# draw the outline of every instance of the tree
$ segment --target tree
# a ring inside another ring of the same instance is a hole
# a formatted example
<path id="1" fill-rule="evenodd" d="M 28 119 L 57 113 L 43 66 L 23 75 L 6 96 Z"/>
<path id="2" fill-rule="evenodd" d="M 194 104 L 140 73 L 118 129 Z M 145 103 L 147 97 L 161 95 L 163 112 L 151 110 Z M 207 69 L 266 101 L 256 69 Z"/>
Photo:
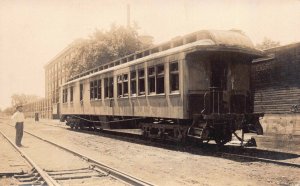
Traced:
<path id="1" fill-rule="evenodd" d="M 262 42 L 262 43 L 256 45 L 256 49 L 257 48 L 261 50 L 265 50 L 271 48 L 280 46 L 280 42 L 271 40 L 270 38 L 265 37 L 263 41 Z"/>
<path id="2" fill-rule="evenodd" d="M 6 107 L 8 108 L 4 109 L 3 113 L 7 115 L 11 115 L 16 111 L 14 107 Z"/>
<path id="3" fill-rule="evenodd" d="M 69 69 L 69 77 L 71 77 L 88 70 L 122 57 L 143 49 L 152 45 L 152 40 L 145 42 L 141 42 L 140 38 L 137 31 L 137 26 L 131 27 L 118 26 L 113 24 L 110 29 L 111 30 L 106 31 L 97 29 L 89 38 L 90 39 L 82 40 L 76 44 L 76 49 L 73 56 L 67 64 L 70 66 L 66 67 Z"/>
<path id="4" fill-rule="evenodd" d="M 11 103 L 12 107 L 16 107 L 18 105 L 25 105 L 25 104 L 33 102 L 39 100 L 37 99 L 41 99 L 38 96 L 34 95 L 18 94 L 13 94 L 11 97 Z"/>

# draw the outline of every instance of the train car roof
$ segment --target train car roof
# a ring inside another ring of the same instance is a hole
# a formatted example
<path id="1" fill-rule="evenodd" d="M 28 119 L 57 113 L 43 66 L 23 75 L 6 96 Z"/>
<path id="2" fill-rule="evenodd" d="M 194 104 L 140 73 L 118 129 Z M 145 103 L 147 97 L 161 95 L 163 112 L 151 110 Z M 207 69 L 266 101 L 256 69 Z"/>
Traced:
<path id="1" fill-rule="evenodd" d="M 196 50 L 215 51 L 237 51 L 250 54 L 257 57 L 262 57 L 262 52 L 254 48 L 254 46 L 250 39 L 240 31 L 232 30 L 228 31 L 216 30 L 204 30 L 202 31 L 195 32 L 182 37 L 177 37 L 168 42 L 163 43 L 146 50 L 140 51 L 135 53 L 116 60 L 112 62 L 104 64 L 98 67 L 82 73 L 72 78 L 67 82 L 60 86 L 63 86 L 104 73 L 115 70 L 120 68 L 124 68 L 128 66 L 137 64 L 161 57 L 171 55 L 175 53 L 182 52 L 191 52 Z M 143 54 L 147 51 L 151 53 L 145 56 L 138 58 L 138 54 Z M 174 44 L 182 39 L 183 44 L 177 46 Z M 152 53 L 154 49 L 159 49 L 159 51 Z M 163 50 L 164 47 L 169 45 L 170 47 Z"/>

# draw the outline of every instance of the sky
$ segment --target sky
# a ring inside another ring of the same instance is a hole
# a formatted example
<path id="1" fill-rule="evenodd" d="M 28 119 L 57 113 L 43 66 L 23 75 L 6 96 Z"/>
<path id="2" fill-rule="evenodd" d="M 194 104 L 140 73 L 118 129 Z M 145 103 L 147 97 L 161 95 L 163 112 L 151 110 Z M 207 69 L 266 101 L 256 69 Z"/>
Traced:
<path id="1" fill-rule="evenodd" d="M 217 29 L 221 30 L 238 29 L 243 30 L 250 38 L 254 44 L 259 43 L 266 37 L 279 42 L 283 45 L 295 42 L 300 42 L 300 0 L 200 0 L 86 0 L 0 0 L 0 110 L 11 105 L 11 94 L 31 94 L 44 97 L 45 89 L 44 65 L 73 41 L 79 38 L 85 38 L 92 34 L 96 29 L 108 30 L 111 24 L 127 25 L 127 4 L 130 4 L 131 14 L 131 23 L 136 22 L 140 28 L 139 34 L 153 36 L 156 44 L 163 42 L 180 35 L 184 35 L 196 31 L 206 29 Z"/>

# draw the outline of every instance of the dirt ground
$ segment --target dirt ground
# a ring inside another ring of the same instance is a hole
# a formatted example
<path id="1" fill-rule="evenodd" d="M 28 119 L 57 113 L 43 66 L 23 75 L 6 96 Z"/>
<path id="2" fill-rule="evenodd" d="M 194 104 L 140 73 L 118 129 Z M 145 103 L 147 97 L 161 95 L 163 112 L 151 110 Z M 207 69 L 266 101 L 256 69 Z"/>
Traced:
<path id="1" fill-rule="evenodd" d="M 74 150 L 117 169 L 157 185 L 237 185 L 300 185 L 300 169 L 258 162 L 242 162 L 235 160 L 211 156 L 206 156 L 171 150 L 150 146 L 138 144 L 120 140 L 72 131 L 64 128 L 45 125 L 45 123 L 53 123 L 52 121 L 35 123 L 29 120 L 25 122 L 25 129 L 40 136 Z M 1 128 L 5 128 L 6 122 L 1 122 Z M 27 146 L 27 139 L 24 138 L 22 143 Z M 35 145 L 29 144 L 28 148 L 33 148 Z M 39 156 L 45 157 L 44 154 Z"/>
<path id="2" fill-rule="evenodd" d="M 31 168 L 30 166 L 21 156 L 8 142 L 1 134 L 0 137 L 0 173 L 15 173 L 28 172 Z M 0 185 L 2 186 L 11 185 L 15 185 L 17 184 L 17 180 L 13 178 L 3 176 L 5 177 L 0 177 Z"/>

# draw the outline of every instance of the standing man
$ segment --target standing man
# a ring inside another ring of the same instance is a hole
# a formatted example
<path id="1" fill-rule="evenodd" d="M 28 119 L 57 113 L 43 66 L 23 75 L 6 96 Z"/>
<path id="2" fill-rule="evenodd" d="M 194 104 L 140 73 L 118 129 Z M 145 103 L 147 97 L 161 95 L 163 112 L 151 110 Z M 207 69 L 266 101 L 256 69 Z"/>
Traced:
<path id="1" fill-rule="evenodd" d="M 16 107 L 16 109 L 17 111 L 13 114 L 12 119 L 15 124 L 16 132 L 16 138 L 15 142 L 18 147 L 21 147 L 22 146 L 21 142 L 23 135 L 23 128 L 25 117 L 22 111 L 23 111 L 23 109 L 22 105 L 20 105 Z"/>

